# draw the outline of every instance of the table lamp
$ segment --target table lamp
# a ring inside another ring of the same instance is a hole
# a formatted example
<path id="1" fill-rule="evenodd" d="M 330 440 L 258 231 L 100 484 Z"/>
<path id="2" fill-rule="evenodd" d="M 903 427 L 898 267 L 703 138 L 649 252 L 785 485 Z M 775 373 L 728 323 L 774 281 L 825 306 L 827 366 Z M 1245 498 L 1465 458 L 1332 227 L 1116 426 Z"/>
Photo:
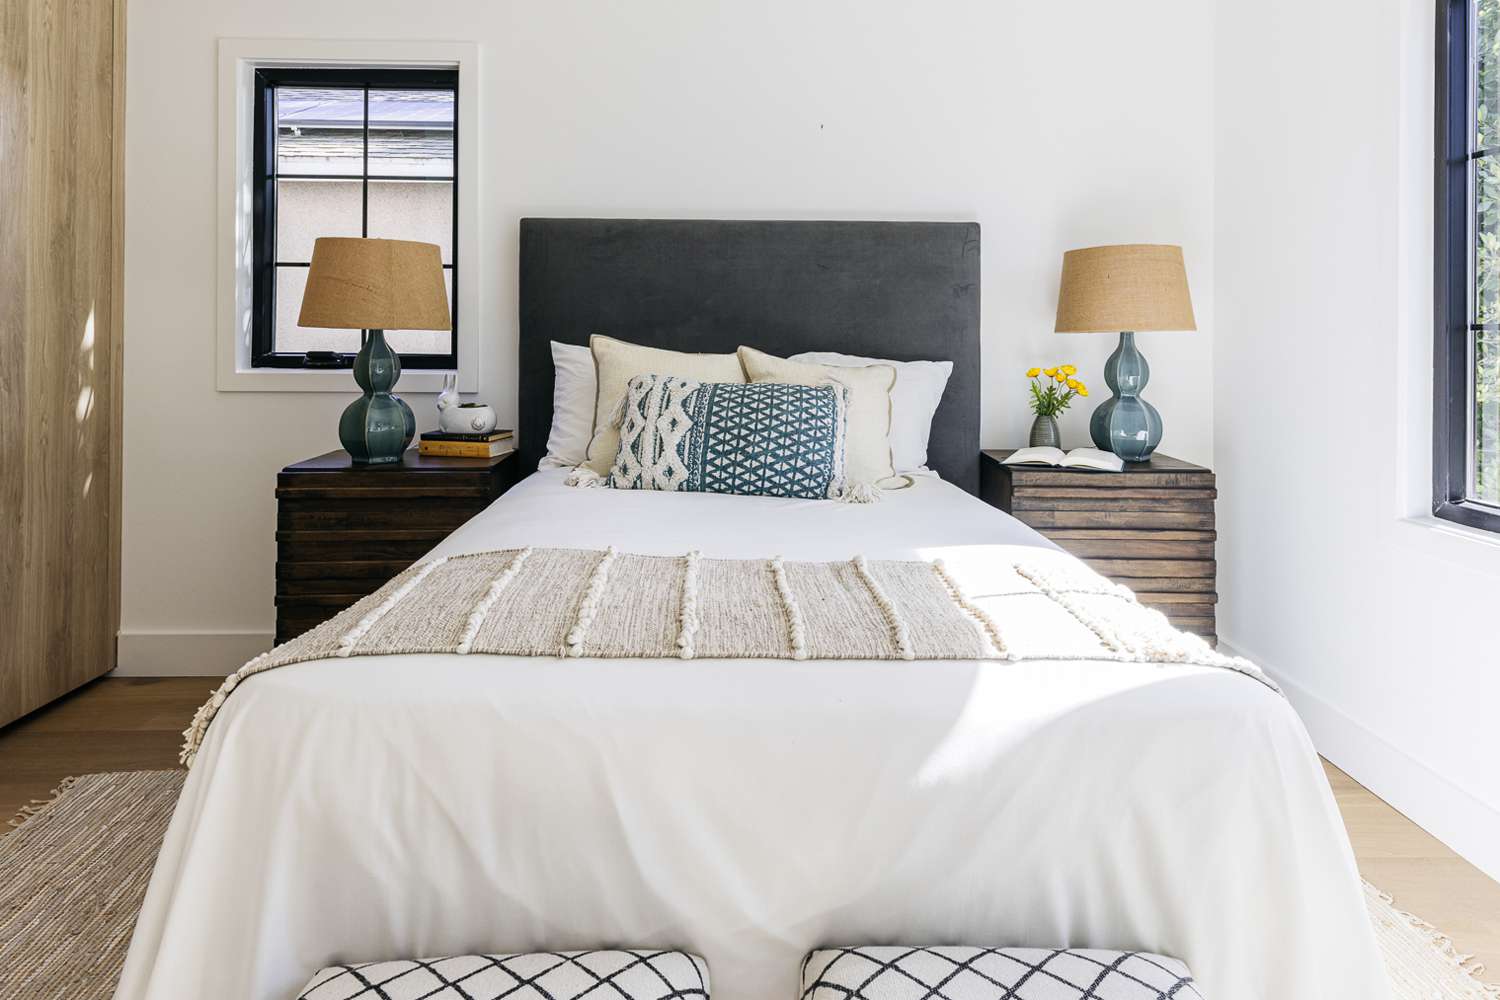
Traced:
<path id="1" fill-rule="evenodd" d="M 398 463 L 415 433 L 415 418 L 409 406 L 391 392 L 401 373 L 400 357 L 385 343 L 385 329 L 451 330 L 451 322 L 439 248 L 434 244 L 396 240 L 324 237 L 316 239 L 298 322 L 303 327 L 367 330 L 367 335 L 353 365 L 354 378 L 365 393 L 346 408 L 338 424 L 341 443 L 356 464 Z"/>
<path id="2" fill-rule="evenodd" d="M 1119 345 L 1106 362 L 1103 376 L 1113 395 L 1098 406 L 1090 419 L 1090 434 L 1097 449 L 1110 451 L 1127 461 L 1147 461 L 1161 440 L 1162 424 L 1158 411 L 1139 396 L 1149 380 L 1150 367 L 1135 345 L 1134 333 L 1145 331 L 1192 331 L 1196 329 L 1181 246 L 1133 244 L 1096 247 L 1069 251 L 1064 254 L 1055 329 L 1056 333 L 1119 332 Z"/>

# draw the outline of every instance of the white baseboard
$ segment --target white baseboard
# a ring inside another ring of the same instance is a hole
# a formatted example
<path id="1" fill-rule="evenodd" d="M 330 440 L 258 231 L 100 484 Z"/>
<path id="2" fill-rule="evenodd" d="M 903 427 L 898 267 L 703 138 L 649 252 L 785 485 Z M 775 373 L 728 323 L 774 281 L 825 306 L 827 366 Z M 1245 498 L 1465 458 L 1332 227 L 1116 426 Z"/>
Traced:
<path id="1" fill-rule="evenodd" d="M 117 665 L 112 676 L 225 676 L 236 670 L 251 658 L 273 647 L 273 632 L 166 632 L 122 631 L 118 637 Z"/>
<path id="2" fill-rule="evenodd" d="M 1239 643 L 1229 639 L 1220 642 L 1221 650 L 1228 647 L 1261 666 L 1282 687 L 1306 726 L 1319 753 L 1350 776 L 1492 878 L 1500 882 L 1500 811 L 1342 712 L 1331 703 L 1305 689 Z"/>

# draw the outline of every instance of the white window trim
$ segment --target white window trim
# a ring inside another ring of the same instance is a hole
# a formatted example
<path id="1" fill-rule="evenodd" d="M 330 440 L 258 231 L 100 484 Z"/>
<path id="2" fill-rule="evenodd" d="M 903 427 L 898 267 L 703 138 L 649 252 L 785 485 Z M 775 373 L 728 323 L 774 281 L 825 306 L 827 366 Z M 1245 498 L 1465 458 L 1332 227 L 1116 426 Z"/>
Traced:
<path id="1" fill-rule="evenodd" d="M 465 42 L 382 41 L 318 41 L 283 39 L 224 38 L 219 40 L 218 254 L 217 387 L 220 391 L 299 391 L 347 393 L 355 389 L 350 372 L 252 368 L 250 362 L 252 300 L 253 78 L 256 68 L 271 66 L 414 68 L 458 69 L 459 73 L 458 197 L 461 208 L 457 234 L 463 275 L 458 292 L 458 314 L 464 318 L 458 333 L 458 379 L 460 392 L 477 392 L 482 340 L 478 335 L 482 276 L 485 272 L 478 232 L 479 207 L 478 45 Z M 397 391 L 440 392 L 445 371 L 404 369 Z"/>

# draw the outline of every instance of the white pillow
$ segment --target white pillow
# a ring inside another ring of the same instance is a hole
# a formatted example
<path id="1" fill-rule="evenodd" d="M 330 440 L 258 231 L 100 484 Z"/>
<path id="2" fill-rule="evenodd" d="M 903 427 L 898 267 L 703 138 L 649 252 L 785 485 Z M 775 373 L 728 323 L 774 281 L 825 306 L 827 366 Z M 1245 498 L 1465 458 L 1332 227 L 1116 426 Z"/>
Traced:
<path id="1" fill-rule="evenodd" d="M 596 334 L 589 338 L 597 381 L 597 389 L 591 415 L 591 435 L 584 464 L 599 476 L 608 475 L 619 448 L 619 427 L 615 421 L 617 411 L 624 401 L 630 379 L 642 374 L 668 374 L 697 381 L 743 383 L 747 381 L 736 354 L 708 354 L 679 352 L 639 345 Z"/>
<path id="2" fill-rule="evenodd" d="M 750 383 L 775 382 L 814 386 L 832 379 L 846 386 L 849 390 L 845 447 L 845 473 L 850 484 L 877 485 L 893 476 L 890 444 L 892 405 L 891 393 L 896 381 L 895 368 L 885 365 L 863 366 L 835 366 L 787 360 L 741 345 L 737 353 Z"/>
<path id="3" fill-rule="evenodd" d="M 834 352 L 806 352 L 793 356 L 788 360 L 842 367 L 889 366 L 897 371 L 896 383 L 891 392 L 891 424 L 889 440 L 895 474 L 926 472 L 927 452 L 933 418 L 953 369 L 951 361 L 899 361 L 852 356 Z"/>
<path id="4" fill-rule="evenodd" d="M 588 445 L 592 435 L 596 393 L 596 372 L 592 354 L 588 346 L 564 344 L 552 340 L 551 348 L 554 365 L 554 394 L 552 423 L 545 456 L 539 464 L 539 468 L 573 468 L 584 462 Z"/>

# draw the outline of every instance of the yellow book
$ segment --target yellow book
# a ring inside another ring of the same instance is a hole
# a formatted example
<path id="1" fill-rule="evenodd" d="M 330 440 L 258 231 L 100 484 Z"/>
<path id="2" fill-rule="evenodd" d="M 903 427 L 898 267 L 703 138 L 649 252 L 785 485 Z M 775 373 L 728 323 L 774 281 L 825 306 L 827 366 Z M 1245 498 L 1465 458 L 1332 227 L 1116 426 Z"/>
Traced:
<path id="1" fill-rule="evenodd" d="M 515 446 L 511 440 L 503 440 L 486 443 L 482 442 L 433 441 L 424 440 L 419 443 L 419 453 L 423 455 L 452 457 L 485 458 L 497 457 L 513 450 Z"/>

